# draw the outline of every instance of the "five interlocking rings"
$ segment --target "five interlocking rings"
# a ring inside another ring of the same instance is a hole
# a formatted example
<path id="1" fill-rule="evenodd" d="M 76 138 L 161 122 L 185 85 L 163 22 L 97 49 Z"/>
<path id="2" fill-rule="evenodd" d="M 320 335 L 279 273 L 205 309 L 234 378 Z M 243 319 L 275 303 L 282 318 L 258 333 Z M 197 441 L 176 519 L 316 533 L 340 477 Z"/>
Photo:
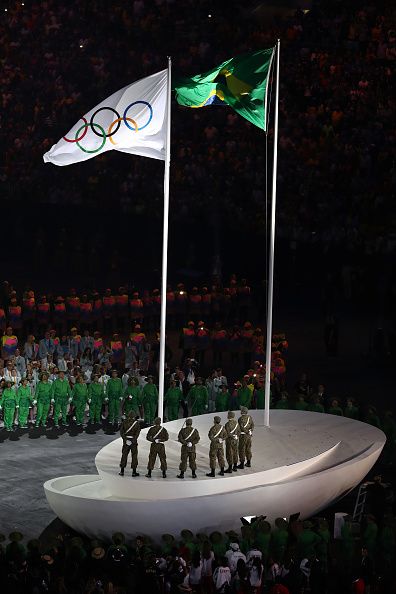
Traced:
<path id="1" fill-rule="evenodd" d="M 90 153 L 94 153 L 98 152 L 104 147 L 107 137 L 113 145 L 117 144 L 112 137 L 119 131 L 122 122 L 132 131 L 137 132 L 147 127 L 151 122 L 153 115 L 153 110 L 149 102 L 139 100 L 131 103 L 127 106 L 122 117 L 120 115 L 114 108 L 104 106 L 95 111 L 92 115 L 89 123 L 83 115 L 80 119 L 84 122 L 82 126 L 77 129 L 74 139 L 70 139 L 64 136 L 63 138 L 66 142 L 75 143 L 83 152 Z M 126 116 L 130 108 L 138 104 L 142 104 L 148 107 L 149 111 L 149 116 L 147 122 L 143 125 L 139 127 L 136 121 L 129 117 Z M 107 131 L 100 125 L 94 122 L 94 119 L 97 114 L 104 110 L 108 110 L 114 113 L 116 118 L 109 126 Z M 80 143 L 87 133 L 88 129 L 91 129 L 93 133 L 101 139 L 101 143 L 98 148 L 91 150 L 84 148 Z"/>

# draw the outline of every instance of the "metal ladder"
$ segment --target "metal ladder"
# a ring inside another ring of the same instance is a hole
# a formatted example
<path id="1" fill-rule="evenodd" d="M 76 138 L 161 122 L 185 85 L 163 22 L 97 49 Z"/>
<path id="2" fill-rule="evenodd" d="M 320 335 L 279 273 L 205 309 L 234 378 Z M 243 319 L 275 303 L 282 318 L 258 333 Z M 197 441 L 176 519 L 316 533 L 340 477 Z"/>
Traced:
<path id="1" fill-rule="evenodd" d="M 364 513 L 367 495 L 367 489 L 368 483 L 366 482 L 360 484 L 355 504 L 352 518 L 354 522 L 360 522 Z"/>

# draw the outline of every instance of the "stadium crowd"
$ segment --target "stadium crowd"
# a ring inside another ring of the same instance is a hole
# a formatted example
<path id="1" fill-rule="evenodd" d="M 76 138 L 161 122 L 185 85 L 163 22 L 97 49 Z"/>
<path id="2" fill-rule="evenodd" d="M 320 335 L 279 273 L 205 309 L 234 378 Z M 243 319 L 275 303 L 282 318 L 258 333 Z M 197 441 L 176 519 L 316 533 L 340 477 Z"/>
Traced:
<path id="1" fill-rule="evenodd" d="M 248 520 L 241 518 L 242 524 L 239 531 L 231 530 L 224 534 L 217 532 L 195 534 L 184 528 L 179 535 L 163 534 L 159 544 L 140 534 L 133 542 L 128 542 L 122 533 L 114 532 L 111 543 L 96 539 L 92 540 L 67 533 L 61 534 L 44 544 L 37 540 L 31 540 L 25 544 L 21 532 L 10 533 L 8 540 L 0 534 L 0 580 L 4 594 L 128 594 L 179 594 L 186 591 L 195 594 L 332 594 L 339 592 L 354 594 L 374 593 L 389 594 L 396 586 L 393 562 L 395 551 L 395 520 L 388 500 L 380 522 L 376 515 L 376 500 L 373 496 L 368 505 L 368 512 L 361 526 L 353 522 L 351 516 L 345 516 L 334 535 L 327 520 L 321 516 L 303 522 L 297 517 L 277 518 L 272 526 L 263 516 Z"/>
<path id="2" fill-rule="evenodd" d="M 277 220 L 278 237 L 285 238 L 290 256 L 298 260 L 299 248 L 308 243 L 326 257 L 336 252 L 342 255 L 344 281 L 354 293 L 364 284 L 366 266 L 378 255 L 392 254 L 395 244 L 392 217 L 383 217 L 394 200 L 395 168 L 394 102 L 396 43 L 395 13 L 390 2 L 313 2 L 310 9 L 273 17 L 251 10 L 246 2 L 227 10 L 227 1 L 187 0 L 182 4 L 167 0 L 106 3 L 100 0 L 84 3 L 74 0 L 61 4 L 48 0 L 44 2 L 10 3 L 0 22 L 0 38 L 4 53 L 2 57 L 1 88 L 2 108 L 0 137 L 5 156 L 1 164 L 0 181 L 4 198 L 60 205 L 66 203 L 92 205 L 102 213 L 115 209 L 137 215 L 161 216 L 162 177 L 152 159 L 129 159 L 126 172 L 124 159 L 109 153 L 73 169 L 73 174 L 64 185 L 56 168 L 40 165 L 42 155 L 83 113 L 116 89 L 164 67 L 166 55 L 172 55 L 175 75 L 197 74 L 238 53 L 272 45 L 278 36 L 282 41 L 280 137 L 278 190 L 283 202 Z M 171 216 L 180 228 L 192 219 L 200 220 L 204 208 L 210 225 L 253 233 L 263 228 L 265 208 L 265 159 L 263 151 L 257 151 L 258 132 L 228 109 L 209 108 L 198 113 L 175 107 L 173 118 L 172 207 Z M 111 266 L 128 246 L 124 236 L 115 229 L 109 242 L 102 242 L 101 227 L 86 235 L 86 227 L 66 226 L 56 218 L 47 226 L 44 211 L 42 228 L 28 229 L 20 241 L 36 244 L 37 251 L 58 263 L 72 259 L 77 268 L 82 259 Z"/>

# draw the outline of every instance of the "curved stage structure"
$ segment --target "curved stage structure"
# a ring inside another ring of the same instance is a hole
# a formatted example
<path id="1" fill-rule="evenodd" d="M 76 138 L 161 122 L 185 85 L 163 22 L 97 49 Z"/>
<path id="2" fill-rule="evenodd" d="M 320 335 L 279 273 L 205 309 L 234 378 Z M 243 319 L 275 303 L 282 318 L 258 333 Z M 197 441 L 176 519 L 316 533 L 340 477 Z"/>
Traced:
<path id="1" fill-rule="evenodd" d="M 150 443 L 145 440 L 147 429 L 141 431 L 139 442 L 139 478 L 132 478 L 127 468 L 125 477 L 118 476 L 122 442 L 120 437 L 101 449 L 94 459 L 99 475 L 78 475 L 52 479 L 43 485 L 50 506 L 60 519 L 77 531 L 87 535 L 106 538 L 119 529 L 129 538 L 143 533 L 157 540 L 164 533 L 177 533 L 185 527 L 197 533 L 240 528 L 240 516 L 266 515 L 269 521 L 299 512 L 302 518 L 310 517 L 350 491 L 364 478 L 378 458 L 386 440 L 382 431 L 368 424 L 336 416 L 311 412 L 271 410 L 270 428 L 264 426 L 263 411 L 250 411 L 255 423 L 252 468 L 212 479 L 207 477 L 209 444 L 207 434 L 213 420 L 213 413 L 194 418 L 194 425 L 200 432 L 201 440 L 197 448 L 198 479 L 191 479 L 191 472 L 187 470 L 184 480 L 177 479 L 180 451 L 177 435 L 185 419 L 166 423 L 170 438 L 166 445 L 168 466 L 168 479 L 162 479 L 160 470 L 154 470 L 152 479 L 145 478 Z M 226 421 L 227 413 L 221 413 L 222 422 Z"/>

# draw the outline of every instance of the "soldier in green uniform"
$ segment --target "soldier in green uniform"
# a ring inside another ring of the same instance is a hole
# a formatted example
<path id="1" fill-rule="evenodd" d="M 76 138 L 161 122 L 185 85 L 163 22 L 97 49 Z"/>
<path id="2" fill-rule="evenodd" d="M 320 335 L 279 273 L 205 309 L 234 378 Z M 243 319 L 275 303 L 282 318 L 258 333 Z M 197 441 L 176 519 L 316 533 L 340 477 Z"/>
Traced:
<path id="1" fill-rule="evenodd" d="M 143 417 L 142 410 L 142 391 L 139 385 L 139 380 L 135 377 L 133 377 L 128 380 L 128 384 L 124 392 L 124 413 L 127 417 L 132 411 L 135 416 L 139 416 Z"/>
<path id="2" fill-rule="evenodd" d="M 217 460 L 220 468 L 219 475 L 224 476 L 224 469 L 225 465 L 224 454 L 224 448 L 223 443 L 227 435 L 226 431 L 221 424 L 221 418 L 218 416 L 214 416 L 214 424 L 209 431 L 208 435 L 210 442 L 209 459 L 209 463 L 211 471 L 205 476 L 211 477 L 215 477 L 216 460 Z"/>
<path id="3" fill-rule="evenodd" d="M 240 408 L 245 407 L 249 409 L 251 406 L 252 396 L 252 392 L 250 388 L 249 388 L 245 379 L 246 378 L 243 378 L 242 383 L 242 385 L 238 388 L 237 393 L 238 404 Z"/>
<path id="4" fill-rule="evenodd" d="M 205 413 L 208 408 L 208 402 L 209 398 L 207 388 L 203 385 L 203 381 L 201 377 L 197 377 L 195 385 L 192 386 L 188 394 L 188 399 L 190 403 L 191 407 L 191 412 L 192 416 L 200 415 Z"/>
<path id="5" fill-rule="evenodd" d="M 251 466 L 252 451 L 251 447 L 252 443 L 252 438 L 254 427 L 254 423 L 252 417 L 248 413 L 248 409 L 245 407 L 241 407 L 241 415 L 238 420 L 240 428 L 239 449 L 239 455 L 240 463 L 238 467 L 239 469 L 243 469 L 245 466 L 245 458 L 246 460 L 246 468 Z"/>
<path id="6" fill-rule="evenodd" d="M 48 374 L 44 372 L 41 377 L 41 381 L 39 381 L 36 387 L 34 404 L 38 403 L 37 404 L 37 408 L 36 421 L 35 425 L 37 428 L 40 424 L 44 427 L 46 424 L 51 402 L 51 398 L 52 386 L 48 381 Z"/>
<path id="7" fill-rule="evenodd" d="M 337 399 L 333 399 L 329 408 L 327 412 L 330 414 L 338 416 L 343 416 L 343 411 L 341 407 L 340 408 L 339 403 Z"/>
<path id="8" fill-rule="evenodd" d="M 85 409 L 88 401 L 88 388 L 86 384 L 82 375 L 79 375 L 76 380 L 76 384 L 75 385 L 72 393 L 73 403 L 75 407 L 75 412 L 76 422 L 79 427 L 83 424 L 84 420 Z"/>
<path id="9" fill-rule="evenodd" d="M 230 397 L 228 389 L 228 385 L 222 384 L 218 393 L 217 391 L 215 403 L 216 408 L 216 412 L 223 412 L 229 409 L 229 401 Z"/>
<path id="10" fill-rule="evenodd" d="M 108 381 L 106 385 L 105 401 L 109 402 L 108 403 L 108 420 L 110 424 L 118 423 L 120 414 L 120 404 L 123 399 L 123 393 L 122 382 L 118 375 L 117 370 L 113 369 L 111 373 L 111 377 Z"/>
<path id="11" fill-rule="evenodd" d="M 88 387 L 89 418 L 89 422 L 93 424 L 101 422 L 101 417 L 102 409 L 104 398 L 104 385 L 99 382 L 99 375 L 95 373 L 92 377 L 92 381 Z"/>
<path id="12" fill-rule="evenodd" d="M 146 439 L 151 442 L 148 464 L 147 468 L 148 470 L 146 477 L 151 479 L 151 474 L 154 467 L 157 456 L 159 456 L 163 478 L 166 478 L 166 473 L 167 467 L 165 447 L 164 443 L 170 438 L 167 430 L 161 426 L 161 418 L 158 417 L 154 419 L 154 425 L 149 430 L 147 434 Z"/>
<path id="13" fill-rule="evenodd" d="M 72 391 L 63 371 L 60 371 L 57 379 L 51 384 L 51 401 L 54 405 L 54 421 L 55 427 L 59 427 L 59 418 L 61 414 L 61 423 L 65 425 L 67 424 L 67 410 L 68 404 L 72 399 Z"/>
<path id="14" fill-rule="evenodd" d="M 136 414 L 132 409 L 125 420 L 121 423 L 120 432 L 123 441 L 122 454 L 120 464 L 120 470 L 119 475 L 124 477 L 124 470 L 127 465 L 127 461 L 129 453 L 131 454 L 131 460 L 132 476 L 136 477 L 140 475 L 137 471 L 138 461 L 138 439 L 141 429 L 139 421 L 139 414 Z"/>
<path id="15" fill-rule="evenodd" d="M 228 467 L 225 472 L 230 474 L 234 471 L 237 471 L 238 457 L 238 449 L 240 432 L 241 432 L 239 424 L 235 418 L 235 413 L 232 411 L 228 411 L 228 420 L 225 425 L 226 434 L 226 456 Z"/>
<path id="16" fill-rule="evenodd" d="M 147 378 L 147 382 L 143 388 L 142 399 L 144 410 L 144 415 L 145 421 L 148 425 L 152 425 L 154 418 L 158 402 L 158 390 L 156 386 L 153 381 L 153 376 L 149 375 Z"/>
<path id="17" fill-rule="evenodd" d="M 13 427 L 14 418 L 17 407 L 17 395 L 15 390 L 11 388 L 12 384 L 9 380 L 5 384 L 5 388 L 2 394 L 0 402 L 1 407 L 4 412 L 4 427 L 7 431 L 11 431 Z"/>
<path id="18" fill-rule="evenodd" d="M 186 426 L 179 431 L 178 437 L 178 441 L 182 444 L 181 451 L 180 473 L 177 478 L 183 479 L 187 466 L 187 460 L 192 471 L 192 478 L 196 478 L 196 445 L 200 440 L 200 436 L 198 430 L 192 427 L 193 421 L 191 418 L 186 418 Z"/>
<path id="19" fill-rule="evenodd" d="M 31 387 L 28 382 L 27 378 L 23 378 L 20 386 L 17 392 L 17 405 L 19 406 L 18 415 L 18 421 L 20 428 L 26 429 L 28 426 L 27 420 L 28 418 L 29 410 L 32 406 L 33 399 Z"/>
<path id="20" fill-rule="evenodd" d="M 170 382 L 170 386 L 165 395 L 164 400 L 164 405 L 167 406 L 168 420 L 171 421 L 178 419 L 179 415 L 179 411 L 181 403 L 184 400 L 182 390 L 176 385 L 176 381 L 172 379 Z"/>

